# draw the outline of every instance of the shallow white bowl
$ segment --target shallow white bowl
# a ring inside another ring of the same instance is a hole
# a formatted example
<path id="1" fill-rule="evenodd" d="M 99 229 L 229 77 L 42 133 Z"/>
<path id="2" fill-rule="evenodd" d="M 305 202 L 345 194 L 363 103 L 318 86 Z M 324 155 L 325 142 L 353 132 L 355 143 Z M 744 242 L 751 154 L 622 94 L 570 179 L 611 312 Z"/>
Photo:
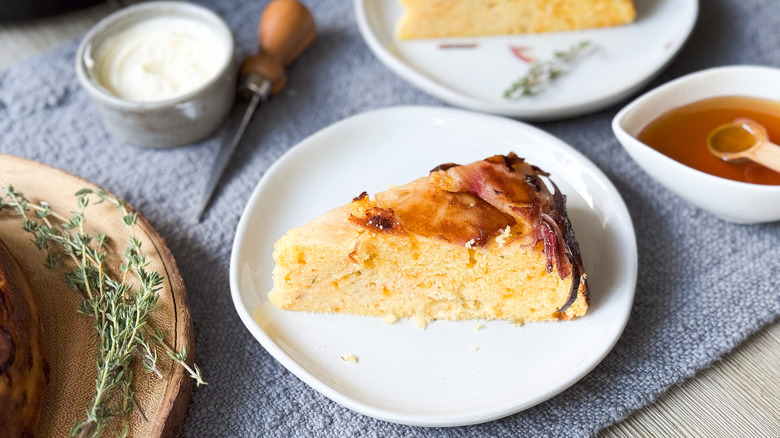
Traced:
<path id="1" fill-rule="evenodd" d="M 682 77 L 655 89 L 638 98 L 620 111 L 612 121 L 613 131 L 624 148 L 640 167 L 670 190 L 694 205 L 730 222 L 750 224 L 780 220 L 780 186 L 770 186 L 738 182 L 708 174 L 687 166 L 661 153 L 639 141 L 636 137 L 649 123 L 670 109 L 710 97 L 739 95 L 780 101 L 780 69 L 758 66 L 729 66 L 709 69 Z"/>

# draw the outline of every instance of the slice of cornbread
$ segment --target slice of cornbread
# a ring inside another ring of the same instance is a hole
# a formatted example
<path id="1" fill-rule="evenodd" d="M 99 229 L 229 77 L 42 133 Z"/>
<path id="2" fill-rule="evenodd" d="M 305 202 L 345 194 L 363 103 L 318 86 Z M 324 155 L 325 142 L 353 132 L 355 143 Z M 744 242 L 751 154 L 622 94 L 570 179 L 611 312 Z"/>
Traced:
<path id="1" fill-rule="evenodd" d="M 399 317 L 412 318 L 421 326 L 435 319 L 502 319 L 517 322 L 570 319 L 583 315 L 588 308 L 588 293 L 579 248 L 565 210 L 565 198 L 556 187 L 553 195 L 542 180 L 547 174 L 513 154 L 496 156 L 464 166 L 449 164 L 438 166 L 428 176 L 377 194 L 373 200 L 364 192 L 350 203 L 330 211 L 302 226 L 288 231 L 274 246 L 274 287 L 267 297 L 280 309 L 377 316 L 393 320 Z"/>
<path id="2" fill-rule="evenodd" d="M 404 13 L 398 24 L 396 32 L 398 37 L 403 39 L 424 38 L 485 36 L 493 35 L 552 32 L 623 25 L 635 21 L 636 10 L 633 0 L 428 0 L 401 0 L 404 9 Z"/>

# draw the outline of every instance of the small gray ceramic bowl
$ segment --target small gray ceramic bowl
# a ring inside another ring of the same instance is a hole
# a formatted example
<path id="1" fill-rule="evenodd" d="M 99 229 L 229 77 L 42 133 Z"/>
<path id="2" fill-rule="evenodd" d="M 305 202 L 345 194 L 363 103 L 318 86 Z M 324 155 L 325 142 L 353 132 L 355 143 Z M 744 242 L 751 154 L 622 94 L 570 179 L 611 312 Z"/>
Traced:
<path id="1" fill-rule="evenodd" d="M 224 21 L 208 9 L 183 2 L 151 2 L 124 8 L 101 21 L 88 32 L 79 46 L 76 59 L 76 70 L 80 82 L 97 106 L 108 131 L 122 140 L 145 147 L 164 148 L 188 144 L 203 139 L 215 131 L 231 110 L 235 96 L 237 67 L 234 58 L 235 44 L 232 33 Z M 228 50 L 217 75 L 199 87 L 181 96 L 165 100 L 146 102 L 131 101 L 118 97 L 99 83 L 93 70 L 100 46 L 106 39 L 139 22 L 156 17 L 173 17 L 190 19 L 209 27 Z"/>

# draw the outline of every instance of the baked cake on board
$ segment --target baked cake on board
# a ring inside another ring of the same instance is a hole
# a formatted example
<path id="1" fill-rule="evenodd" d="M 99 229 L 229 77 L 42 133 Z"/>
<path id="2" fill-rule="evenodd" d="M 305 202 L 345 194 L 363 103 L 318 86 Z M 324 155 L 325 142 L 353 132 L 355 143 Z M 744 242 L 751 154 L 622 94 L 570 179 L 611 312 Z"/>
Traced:
<path id="1" fill-rule="evenodd" d="M 38 425 L 46 382 L 46 364 L 43 350 L 44 346 L 42 330 L 35 298 L 26 277 L 18 263 L 2 240 L 0 240 L 0 436 L 19 437 L 36 436 L 38 429 Z"/>

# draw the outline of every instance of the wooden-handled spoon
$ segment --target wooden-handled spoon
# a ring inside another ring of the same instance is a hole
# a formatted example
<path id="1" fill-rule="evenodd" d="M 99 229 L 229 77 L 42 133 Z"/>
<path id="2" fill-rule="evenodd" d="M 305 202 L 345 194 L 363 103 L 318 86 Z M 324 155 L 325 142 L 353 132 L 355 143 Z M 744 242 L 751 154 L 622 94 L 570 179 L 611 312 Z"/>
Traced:
<path id="1" fill-rule="evenodd" d="M 710 132 L 707 139 L 707 149 L 715 156 L 727 162 L 743 162 L 747 160 L 753 161 L 775 171 L 780 173 L 780 146 L 769 141 L 767 131 L 761 124 L 749 119 L 738 119 L 733 122 L 722 125 Z"/>
<path id="2" fill-rule="evenodd" d="M 215 160 L 209 179 L 204 189 L 196 220 L 200 221 L 229 160 L 241 139 L 258 105 L 283 89 L 287 83 L 287 75 L 285 69 L 309 47 L 315 38 L 316 30 L 314 19 L 310 11 L 297 0 L 273 0 L 266 7 L 261 18 L 258 31 L 259 53 L 246 58 L 241 67 L 238 94 L 250 100 L 240 125 L 230 144 L 224 144 Z"/>

